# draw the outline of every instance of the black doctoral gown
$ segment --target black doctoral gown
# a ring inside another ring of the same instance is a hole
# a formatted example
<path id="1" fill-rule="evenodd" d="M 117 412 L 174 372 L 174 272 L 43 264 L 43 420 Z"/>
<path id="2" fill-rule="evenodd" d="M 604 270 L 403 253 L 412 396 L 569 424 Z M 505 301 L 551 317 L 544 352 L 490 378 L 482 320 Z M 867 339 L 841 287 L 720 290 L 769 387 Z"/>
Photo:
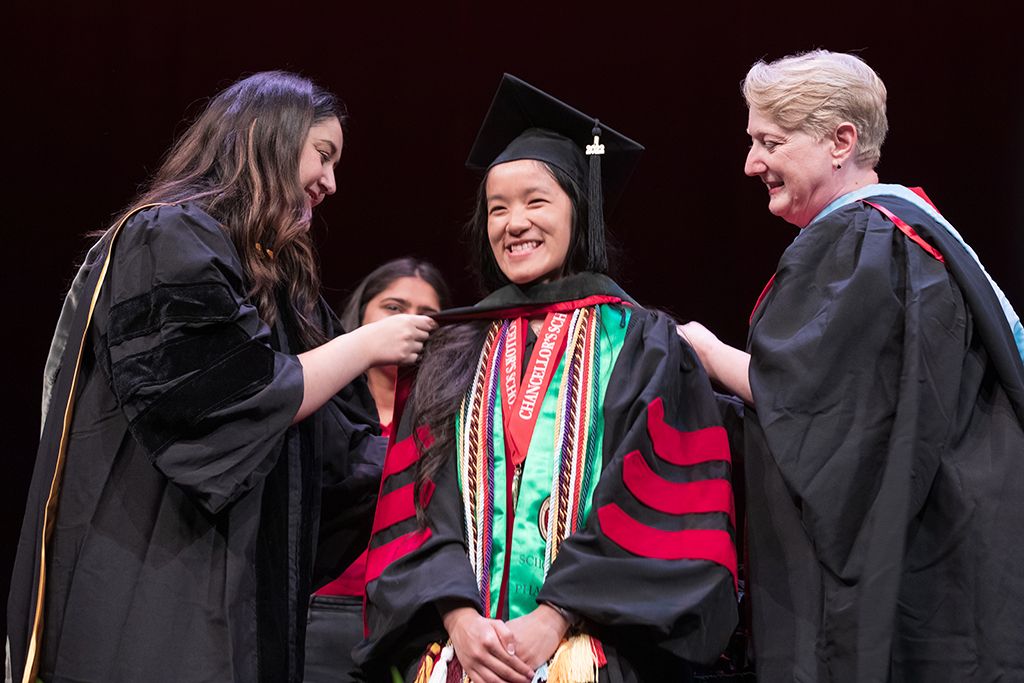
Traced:
<path id="1" fill-rule="evenodd" d="M 749 334 L 750 384 L 757 410 L 747 410 L 746 447 L 747 532 L 758 682 L 951 682 L 1024 681 L 1024 368 L 1000 305 L 982 270 L 962 245 L 921 207 L 899 196 L 875 196 L 867 199 L 888 209 L 940 252 L 945 264 L 906 236 L 879 210 L 861 202 L 850 203 L 808 226 L 782 256 L 774 282 L 754 314 Z"/>
<path id="2" fill-rule="evenodd" d="M 199 208 L 186 204 L 145 209 L 128 220 L 117 239 L 89 329 L 85 314 L 103 260 L 86 266 L 86 296 L 76 292 L 77 310 L 68 312 L 71 328 L 54 387 L 33 476 L 8 605 L 8 625 L 14 681 L 21 681 L 30 649 L 39 591 L 43 590 L 39 677 L 48 683 L 300 681 L 304 630 L 318 518 L 322 459 L 336 471 L 351 471 L 381 458 L 375 409 L 365 384 L 354 383 L 304 421 L 289 425 L 303 397 L 302 369 L 297 359 L 294 319 L 285 297 L 279 297 L 279 320 L 269 328 L 246 299 L 241 264 L 226 230 Z M 75 362 L 85 336 L 66 457 L 60 474 L 52 536 L 43 553 L 43 516 L 57 467 L 57 453 Z M 323 303 L 316 313 L 329 339 L 341 332 L 337 320 Z"/>
<path id="3" fill-rule="evenodd" d="M 627 326 L 618 358 L 611 372 L 603 404 L 604 430 L 600 475 L 585 528 L 566 536 L 536 598 L 571 610 L 582 616 L 585 628 L 601 640 L 609 665 L 601 669 L 603 680 L 689 680 L 689 663 L 713 660 L 725 647 L 737 621 L 734 528 L 727 512 L 667 512 L 649 507 L 624 484 L 628 468 L 645 467 L 651 472 L 648 489 L 668 490 L 673 506 L 685 497 L 675 493 L 706 484 L 723 485 L 731 509 L 729 449 L 717 404 L 704 370 L 691 347 L 680 339 L 670 318 L 639 307 L 606 276 L 583 274 L 523 290 L 513 284 L 497 291 L 474 307 L 440 314 L 440 319 L 498 319 L 571 308 L 606 297 L 623 302 L 607 307 L 611 324 Z M 412 440 L 412 415 L 403 414 L 386 462 L 367 571 L 367 637 L 353 654 L 373 680 L 385 680 L 389 664 L 404 670 L 415 664 L 429 642 L 447 639 L 434 601 L 456 600 L 480 606 L 480 595 L 467 553 L 463 512 L 454 455 L 439 470 L 427 509 L 430 524 L 422 531 L 411 516 L 413 479 L 417 452 Z M 721 535 L 731 554 L 730 567 L 701 557 L 701 551 L 685 541 L 704 532 Z M 689 448 L 693 463 L 673 465 L 669 459 L 697 443 Z M 629 517 L 630 535 L 612 523 Z M 552 437 L 534 433 L 534 442 L 544 442 Z M 378 555 L 391 561 L 382 568 Z"/>

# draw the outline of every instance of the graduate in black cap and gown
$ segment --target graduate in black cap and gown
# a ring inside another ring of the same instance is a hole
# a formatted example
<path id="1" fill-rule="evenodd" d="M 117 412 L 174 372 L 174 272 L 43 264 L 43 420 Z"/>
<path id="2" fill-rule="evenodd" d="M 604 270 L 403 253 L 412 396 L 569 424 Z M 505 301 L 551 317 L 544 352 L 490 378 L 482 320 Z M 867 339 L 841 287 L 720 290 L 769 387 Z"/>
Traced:
<path id="1" fill-rule="evenodd" d="M 392 665 L 412 681 L 452 681 L 467 675 L 476 683 L 550 681 L 690 679 L 692 662 L 712 661 L 725 647 L 737 621 L 735 526 L 729 447 L 715 399 L 701 363 L 666 316 L 642 308 L 607 277 L 603 211 L 612 209 L 644 148 L 602 124 L 508 74 L 503 78 L 467 164 L 485 172 L 470 230 L 482 287 L 491 294 L 474 306 L 437 315 L 443 326 L 431 339 L 414 385 L 399 384 L 399 399 L 410 396 L 405 410 L 398 406 L 368 555 L 366 637 L 354 654 L 373 681 L 383 679 Z"/>

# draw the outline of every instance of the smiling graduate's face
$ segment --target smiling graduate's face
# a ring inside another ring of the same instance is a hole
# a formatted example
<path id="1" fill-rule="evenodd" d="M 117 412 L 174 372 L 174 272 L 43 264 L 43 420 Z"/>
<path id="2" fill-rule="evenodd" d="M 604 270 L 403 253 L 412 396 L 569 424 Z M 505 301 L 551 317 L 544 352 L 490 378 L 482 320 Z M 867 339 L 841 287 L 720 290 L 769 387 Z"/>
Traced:
<path id="1" fill-rule="evenodd" d="M 554 281 L 563 275 L 571 237 L 572 209 L 570 198 L 560 186 L 546 165 L 536 160 L 522 159 L 500 164 L 492 168 L 488 174 L 486 183 L 487 227 L 488 237 L 497 265 L 509 280 L 517 284 L 540 283 Z"/>

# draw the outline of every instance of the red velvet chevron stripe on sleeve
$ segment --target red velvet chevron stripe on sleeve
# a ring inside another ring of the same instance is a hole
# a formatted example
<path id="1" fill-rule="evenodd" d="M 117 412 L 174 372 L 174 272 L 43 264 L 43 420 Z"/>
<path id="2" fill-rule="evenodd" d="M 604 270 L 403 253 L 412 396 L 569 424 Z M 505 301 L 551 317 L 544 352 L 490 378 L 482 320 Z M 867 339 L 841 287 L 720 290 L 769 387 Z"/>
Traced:
<path id="1" fill-rule="evenodd" d="M 737 580 L 737 555 L 731 536 L 727 531 L 714 529 L 690 529 L 675 531 L 667 531 L 650 527 L 632 518 L 616 504 L 608 504 L 598 510 L 598 517 L 603 533 L 611 540 L 629 552 L 646 558 L 674 560 L 684 559 L 707 560 L 720 564 L 732 573 L 735 587 Z"/>
<path id="2" fill-rule="evenodd" d="M 675 515 L 698 513 L 723 512 L 728 514 L 735 529 L 735 511 L 733 493 L 730 483 L 723 479 L 713 479 L 682 483 L 667 481 L 653 472 L 638 450 L 626 455 L 623 470 L 623 481 L 627 488 L 640 502 L 657 511 Z"/>
<path id="3" fill-rule="evenodd" d="M 414 437 L 410 436 L 400 442 L 395 443 L 388 451 L 383 469 L 382 480 L 386 480 L 389 476 L 402 472 L 414 464 L 419 459 L 419 452 Z M 427 427 L 420 427 L 419 432 L 423 445 L 428 447 L 434 440 Z"/>
<path id="4" fill-rule="evenodd" d="M 414 483 L 410 483 L 380 497 L 375 513 L 373 528 L 374 534 L 388 527 L 411 518 L 415 516 L 415 509 L 413 497 L 414 491 Z M 429 481 L 424 484 L 421 494 L 422 501 L 424 509 L 428 505 L 435 488 L 434 483 Z"/>
<path id="5" fill-rule="evenodd" d="M 393 562 L 419 548 L 431 538 L 432 534 L 429 528 L 400 536 L 390 542 L 376 548 L 371 548 L 368 553 L 365 579 L 367 584 L 379 578 L 384 569 Z"/>
<path id="6" fill-rule="evenodd" d="M 381 492 L 375 512 L 372 531 L 374 535 L 391 526 L 415 517 L 414 493 L 414 483 L 407 484 L 385 494 L 384 490 L 387 478 L 405 471 L 417 462 L 419 454 L 415 439 L 411 436 L 395 444 L 388 451 L 383 470 Z M 367 559 L 366 583 L 377 579 L 387 565 L 421 546 L 431 535 L 429 528 L 404 535 L 378 547 L 369 549 Z M 434 483 L 427 481 L 421 491 L 421 498 L 424 509 L 428 505 L 435 489 Z M 428 429 L 421 427 L 420 434 L 424 443 L 428 445 L 433 441 Z"/>
<path id="7" fill-rule="evenodd" d="M 652 401 L 648 408 L 648 429 L 656 456 L 670 463 L 683 466 L 718 460 L 731 462 L 727 435 L 724 427 L 710 427 L 690 432 L 680 431 L 664 422 L 664 407 L 660 397 Z"/>
<path id="8" fill-rule="evenodd" d="M 737 583 L 737 553 L 732 537 L 727 529 L 687 529 L 670 531 L 654 527 L 633 518 L 613 502 L 600 508 L 598 516 L 602 531 L 607 538 L 629 552 L 646 558 L 674 560 L 688 559 L 713 561 L 728 569 Z M 719 478 L 689 482 L 672 482 L 664 479 L 654 472 L 639 451 L 628 453 L 623 462 L 623 484 L 638 501 L 655 511 L 676 516 L 681 515 L 720 512 L 727 513 L 735 529 L 735 509 L 732 489 L 728 480 Z M 648 429 L 655 455 L 661 460 L 681 467 L 716 461 L 731 462 L 726 431 L 721 427 L 711 427 L 689 432 L 679 430 L 666 423 L 663 401 L 658 397 L 648 406 Z"/>

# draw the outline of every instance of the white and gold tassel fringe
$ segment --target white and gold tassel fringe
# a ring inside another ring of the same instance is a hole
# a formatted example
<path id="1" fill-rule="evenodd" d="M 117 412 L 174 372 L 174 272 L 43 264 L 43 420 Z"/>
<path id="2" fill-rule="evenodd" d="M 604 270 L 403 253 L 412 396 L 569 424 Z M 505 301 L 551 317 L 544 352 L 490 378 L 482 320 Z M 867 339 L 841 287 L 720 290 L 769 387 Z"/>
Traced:
<path id="1" fill-rule="evenodd" d="M 597 683 L 599 679 L 599 664 L 595 655 L 595 649 L 590 637 L 586 634 L 576 634 L 562 642 L 556 650 L 551 660 L 548 671 L 548 683 Z"/>

